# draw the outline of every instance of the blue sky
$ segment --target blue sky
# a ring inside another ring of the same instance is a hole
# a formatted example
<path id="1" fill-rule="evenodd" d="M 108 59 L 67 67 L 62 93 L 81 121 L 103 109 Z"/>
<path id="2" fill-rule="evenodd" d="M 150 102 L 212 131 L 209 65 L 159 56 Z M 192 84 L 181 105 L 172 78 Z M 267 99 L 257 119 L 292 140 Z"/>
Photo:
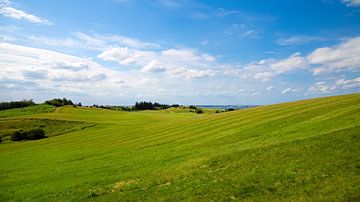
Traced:
<path id="1" fill-rule="evenodd" d="M 142 0 L 40 1 L 0 0 L 0 101 L 23 99 L 33 99 L 39 102 L 55 97 L 65 97 L 87 104 L 130 104 L 142 100 L 166 103 L 195 104 L 268 104 L 317 97 L 349 93 L 360 92 L 360 0 L 270 0 L 266 1 L 254 0 L 213 1 L 175 0 Z"/>

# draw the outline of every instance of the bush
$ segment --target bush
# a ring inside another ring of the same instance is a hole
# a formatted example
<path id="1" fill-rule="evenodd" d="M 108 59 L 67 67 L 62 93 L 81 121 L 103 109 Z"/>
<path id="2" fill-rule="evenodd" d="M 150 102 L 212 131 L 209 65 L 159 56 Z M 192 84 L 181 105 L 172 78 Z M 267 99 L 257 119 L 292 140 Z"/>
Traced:
<path id="1" fill-rule="evenodd" d="M 25 131 L 21 131 L 23 130 L 13 132 L 11 136 L 11 140 L 13 141 L 30 140 L 36 140 L 40 139 L 45 138 L 45 134 L 43 130 L 44 129 L 32 129 L 34 130 Z"/>
<path id="2" fill-rule="evenodd" d="M 72 101 L 69 98 L 69 100 L 65 98 L 61 99 L 60 98 L 56 99 L 56 98 L 54 99 L 45 101 L 45 104 L 52 105 L 56 107 L 58 107 L 66 105 L 74 105 Z"/>
<path id="3" fill-rule="evenodd" d="M 204 113 L 203 112 L 203 110 L 199 109 L 197 109 L 194 111 L 198 114 Z"/>
<path id="4" fill-rule="evenodd" d="M 45 134 L 43 130 L 41 129 L 34 129 L 29 131 L 28 130 L 27 137 L 29 140 L 36 140 L 41 139 L 45 137 Z"/>
<path id="5" fill-rule="evenodd" d="M 18 141 L 25 140 L 26 138 L 26 134 L 22 131 L 14 131 L 16 132 L 12 133 L 11 138 L 12 141 Z"/>
<path id="6" fill-rule="evenodd" d="M 0 142 L 2 142 L 2 137 L 0 137 Z"/>
<path id="7" fill-rule="evenodd" d="M 191 106 L 190 104 L 189 109 L 197 109 L 196 106 L 192 105 Z"/>

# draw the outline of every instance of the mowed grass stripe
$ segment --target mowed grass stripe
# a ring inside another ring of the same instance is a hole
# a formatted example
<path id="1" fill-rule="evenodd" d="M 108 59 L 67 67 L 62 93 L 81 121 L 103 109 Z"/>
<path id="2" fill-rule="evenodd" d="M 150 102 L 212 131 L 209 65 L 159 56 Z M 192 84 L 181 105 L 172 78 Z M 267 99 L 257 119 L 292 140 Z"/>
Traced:
<path id="1" fill-rule="evenodd" d="M 359 124 L 360 94 L 355 94 L 267 106 L 224 113 L 197 115 L 192 113 L 182 114 L 163 112 L 124 112 L 64 107 L 54 113 L 26 115 L 28 116 L 55 119 L 90 121 L 98 124 L 93 127 L 38 141 L 0 144 L 0 161 L 5 163 L 0 164 L 0 199 L 7 200 L 60 201 L 68 200 L 73 201 L 96 200 L 103 201 L 136 200 L 174 200 L 178 199 L 197 200 L 229 200 L 234 198 L 239 200 L 312 200 L 339 199 L 345 200 L 358 197 L 355 193 L 358 189 L 359 179 L 355 174 L 359 161 L 354 156 L 359 156 Z M 329 181 L 321 175 L 330 175 Z M 328 151 L 330 156 L 321 151 Z M 323 164 L 316 165 L 316 160 Z M 301 170 L 293 170 L 300 166 Z"/>

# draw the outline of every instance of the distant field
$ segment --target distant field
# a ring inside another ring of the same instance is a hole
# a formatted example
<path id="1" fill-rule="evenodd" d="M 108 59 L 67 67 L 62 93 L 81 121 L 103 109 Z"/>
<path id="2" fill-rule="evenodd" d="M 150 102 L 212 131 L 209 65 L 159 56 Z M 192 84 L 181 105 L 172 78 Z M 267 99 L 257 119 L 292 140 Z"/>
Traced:
<path id="1" fill-rule="evenodd" d="M 207 201 L 212 200 L 277 201 L 360 201 L 360 94 L 353 94 L 257 107 L 228 112 L 218 113 L 210 109 L 200 114 L 174 108 L 160 111 L 144 111 L 134 112 L 116 111 L 101 109 L 64 107 L 56 108 L 46 105 L 0 111 L 0 135 L 7 140 L 0 144 L 0 201 L 99 201 L 148 200 L 152 201 L 173 200 Z M 49 138 L 33 141 L 11 142 L 6 139 L 11 132 L 20 129 L 28 129 L 42 127 Z"/>

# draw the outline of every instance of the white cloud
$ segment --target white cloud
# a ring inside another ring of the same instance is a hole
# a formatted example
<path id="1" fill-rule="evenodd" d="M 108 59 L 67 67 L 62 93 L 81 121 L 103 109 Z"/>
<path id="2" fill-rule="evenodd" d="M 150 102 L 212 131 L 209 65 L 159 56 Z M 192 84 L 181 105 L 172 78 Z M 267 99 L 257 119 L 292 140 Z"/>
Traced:
<path id="1" fill-rule="evenodd" d="M 358 71 L 360 67 L 360 37 L 355 37 L 347 41 L 335 46 L 331 47 L 318 48 L 310 54 L 307 58 L 309 63 L 317 66 L 313 69 L 313 73 L 316 75 L 323 73 L 330 73 L 344 71 L 354 71 L 354 70 Z"/>
<path id="2" fill-rule="evenodd" d="M 97 93 L 106 91 L 108 92 L 121 90 L 125 85 L 138 86 L 143 86 L 137 78 L 105 67 L 89 59 L 69 55 L 47 50 L 23 46 L 7 43 L 0 43 L 0 72 L 0 80 L 7 79 L 6 85 L 18 86 L 22 88 L 26 88 L 24 82 L 32 80 L 33 90 L 46 89 L 51 92 L 57 91 L 68 92 L 80 92 L 93 95 Z"/>
<path id="3" fill-rule="evenodd" d="M 290 56 L 290 57 L 283 59 L 277 60 L 273 59 L 269 59 L 261 60 L 257 62 L 253 62 L 246 65 L 245 64 L 244 72 L 252 77 L 257 80 L 259 80 L 265 82 L 270 80 L 278 75 L 286 73 L 290 73 L 299 70 L 308 68 L 308 64 L 305 58 L 300 55 L 300 53 L 295 53 Z"/>
<path id="4" fill-rule="evenodd" d="M 300 53 L 295 53 L 288 58 L 280 60 L 271 64 L 270 63 L 270 68 L 275 71 L 275 73 L 279 74 L 283 73 L 288 72 L 299 69 L 304 69 L 308 67 L 308 66 L 307 62 L 305 58 L 300 56 Z"/>
<path id="5" fill-rule="evenodd" d="M 275 74 L 271 72 L 258 72 L 260 73 L 255 73 L 254 76 L 255 79 L 260 80 L 266 82 L 264 81 L 269 81 L 271 78 L 275 76 Z"/>
<path id="6" fill-rule="evenodd" d="M 92 34 L 88 34 L 80 32 L 74 32 L 71 37 L 59 38 L 53 38 L 45 36 L 28 35 L 24 35 L 18 34 L 16 37 L 17 41 L 23 42 L 24 41 L 32 43 L 37 45 L 40 44 L 48 46 L 63 47 L 69 47 L 79 49 L 94 50 L 103 51 L 111 48 L 118 47 L 127 47 L 135 49 L 144 50 L 149 49 L 154 50 L 158 49 L 162 47 L 160 44 L 142 41 L 137 39 L 132 38 L 120 35 L 108 35 Z M 9 34 L 5 36 L 9 36 L 18 27 L 5 26 L 1 27 L 0 25 L 0 29 Z"/>
<path id="7" fill-rule="evenodd" d="M 337 86 L 343 89 L 360 88 L 360 77 L 358 77 L 354 79 L 340 79 L 336 81 L 336 86 Z"/>
<path id="8" fill-rule="evenodd" d="M 156 60 L 153 60 L 147 64 L 147 65 L 143 67 L 141 71 L 146 72 L 162 72 L 166 71 L 166 67 L 165 67 L 155 59 Z"/>
<path id="9" fill-rule="evenodd" d="M 141 68 L 141 72 L 164 72 L 169 75 L 175 77 L 184 77 L 189 79 L 214 76 L 215 72 L 209 68 L 215 60 L 215 58 L 209 55 L 199 53 L 196 51 L 188 49 L 167 49 L 160 51 L 145 51 L 136 49 L 132 49 L 128 47 L 115 48 L 111 48 L 104 51 L 97 57 L 105 61 L 113 61 L 118 63 L 122 65 L 128 66 L 134 68 Z"/>
<path id="10" fill-rule="evenodd" d="M 271 85 L 266 88 L 266 89 L 270 91 L 271 89 L 272 91 L 275 87 Z"/>
<path id="11" fill-rule="evenodd" d="M 300 89 L 291 88 L 287 88 L 281 91 L 282 94 L 292 93 L 295 93 L 300 91 Z"/>
<path id="12" fill-rule="evenodd" d="M 53 23 L 47 20 L 40 17 L 36 16 L 32 14 L 27 13 L 24 11 L 16 9 L 10 6 L 10 1 L 4 1 L 0 2 L 0 14 L 1 14 L 6 17 L 15 19 L 22 20 L 23 19 L 33 23 L 40 24 L 49 25 L 53 25 Z"/>
<path id="13" fill-rule="evenodd" d="M 341 90 L 356 89 L 360 88 L 360 77 L 356 77 L 358 78 L 350 79 L 344 79 L 344 78 L 336 80 L 335 82 L 330 83 L 322 81 L 316 83 L 309 87 L 308 91 L 313 94 L 322 93 L 333 93 L 333 92 Z"/>
<path id="14" fill-rule="evenodd" d="M 316 82 L 315 84 L 309 87 L 308 91 L 310 91 L 312 93 L 329 93 L 335 90 L 336 88 L 336 86 L 333 86 L 329 85 L 325 82 Z"/>
<path id="15" fill-rule="evenodd" d="M 277 40 L 277 44 L 282 46 L 299 45 L 311 42 L 318 41 L 324 41 L 325 39 L 326 38 L 315 36 L 308 36 L 302 35 L 304 36 L 294 36 L 287 38 L 282 38 Z"/>
<path id="16" fill-rule="evenodd" d="M 356 72 L 360 71 L 360 37 L 354 37 L 338 45 L 331 47 L 318 48 L 306 56 L 301 56 L 300 53 L 295 53 L 287 58 L 281 59 L 266 59 L 255 62 L 252 62 L 246 65 L 241 73 L 243 75 L 248 75 L 245 77 L 250 77 L 265 82 L 279 75 L 287 73 L 293 73 L 300 70 L 311 71 L 313 72 L 314 76 L 318 76 L 322 74 L 331 74 L 341 72 Z"/>
<path id="17" fill-rule="evenodd" d="M 134 50 L 130 49 L 127 47 L 123 47 L 119 48 L 112 48 L 104 51 L 100 54 L 97 57 L 105 61 L 114 61 L 120 64 L 125 65 L 135 64 L 140 63 L 144 64 L 142 59 L 141 61 L 141 59 L 146 57 L 147 53 L 143 51 Z"/>
<path id="18" fill-rule="evenodd" d="M 348 6 L 360 6 L 360 0 L 341 0 L 342 2 Z"/>

